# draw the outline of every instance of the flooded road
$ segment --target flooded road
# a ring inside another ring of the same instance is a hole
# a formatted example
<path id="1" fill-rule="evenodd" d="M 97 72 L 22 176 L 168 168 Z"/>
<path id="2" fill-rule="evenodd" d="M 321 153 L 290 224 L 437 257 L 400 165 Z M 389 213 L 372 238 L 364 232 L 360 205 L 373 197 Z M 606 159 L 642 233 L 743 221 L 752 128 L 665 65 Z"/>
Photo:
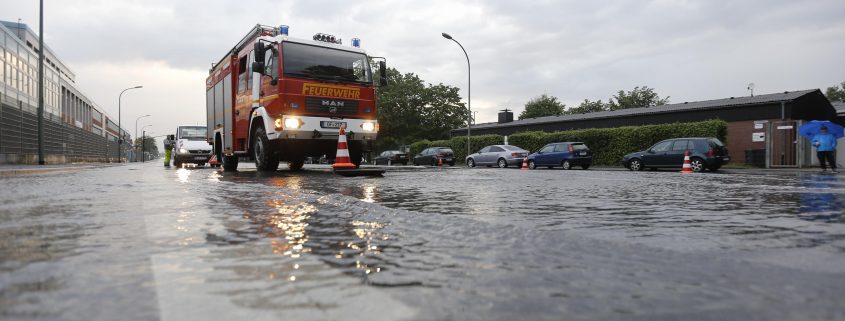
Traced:
<path id="1" fill-rule="evenodd" d="M 137 164 L 79 172 L 3 178 L 0 196 L 0 320 L 196 320 L 248 318 L 258 320 L 568 320 L 845 320 L 845 177 L 805 173 L 789 175 L 710 174 L 681 175 L 673 172 L 584 171 L 436 168 L 390 172 L 383 178 L 342 178 L 323 171 L 259 173 L 245 165 L 238 173 L 224 173 L 214 169 L 162 169 L 156 164 Z"/>

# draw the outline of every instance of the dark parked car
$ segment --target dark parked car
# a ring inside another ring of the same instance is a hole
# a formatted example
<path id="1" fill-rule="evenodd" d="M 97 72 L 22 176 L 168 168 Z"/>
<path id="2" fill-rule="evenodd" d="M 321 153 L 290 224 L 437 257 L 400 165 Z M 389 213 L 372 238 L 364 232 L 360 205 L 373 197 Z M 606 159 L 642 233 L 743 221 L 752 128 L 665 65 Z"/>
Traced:
<path id="1" fill-rule="evenodd" d="M 419 154 L 414 157 L 413 164 L 416 165 L 426 165 L 437 166 L 439 161 L 442 160 L 442 164 L 447 164 L 454 167 L 455 162 L 454 155 L 453 151 L 447 147 L 431 147 L 424 150 Z"/>
<path id="2" fill-rule="evenodd" d="M 558 166 L 566 170 L 570 169 L 574 166 L 579 166 L 586 170 L 591 166 L 592 160 L 592 154 L 587 145 L 582 142 L 561 142 L 548 144 L 535 153 L 528 156 L 528 165 L 531 170 L 537 167 L 544 166 L 551 168 Z"/>
<path id="3" fill-rule="evenodd" d="M 408 154 L 397 150 L 388 150 L 383 152 L 373 159 L 373 163 L 376 165 L 380 165 L 382 164 L 387 165 L 389 161 L 391 165 L 398 164 L 407 165 L 408 161 Z"/>
<path id="4" fill-rule="evenodd" d="M 638 171 L 647 168 L 655 169 L 658 168 L 681 168 L 683 165 L 685 152 L 689 150 L 690 162 L 693 171 L 700 172 L 706 169 L 715 171 L 730 161 L 728 150 L 720 140 L 716 138 L 677 138 L 662 141 L 655 144 L 646 150 L 628 154 L 624 156 L 622 162 L 625 167 L 633 171 Z"/>
<path id="5" fill-rule="evenodd" d="M 528 155 L 528 151 L 516 146 L 508 145 L 492 145 L 482 148 L 477 152 L 466 157 L 466 163 L 468 167 L 474 167 L 478 165 L 492 166 L 495 165 L 500 168 L 505 168 L 510 165 L 513 166 L 520 167 L 524 159 Z"/>

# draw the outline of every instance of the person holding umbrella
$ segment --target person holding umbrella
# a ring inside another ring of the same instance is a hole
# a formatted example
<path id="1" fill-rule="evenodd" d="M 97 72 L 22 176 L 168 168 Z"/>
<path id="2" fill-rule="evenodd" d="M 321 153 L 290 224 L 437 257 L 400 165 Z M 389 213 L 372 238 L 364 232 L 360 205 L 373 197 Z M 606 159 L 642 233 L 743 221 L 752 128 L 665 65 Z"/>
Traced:
<path id="1" fill-rule="evenodd" d="M 826 162 L 829 162 L 833 173 L 837 173 L 837 166 L 835 157 L 835 153 L 837 144 L 837 138 L 832 134 L 831 134 L 826 126 L 822 126 L 817 134 L 813 137 L 812 142 L 813 146 L 815 146 L 817 150 L 817 155 L 823 172 L 827 171 Z"/>
<path id="2" fill-rule="evenodd" d="M 811 140 L 811 144 L 816 148 L 819 161 L 823 172 L 827 171 L 826 163 L 830 163 L 833 173 L 837 173 L 837 166 L 835 157 L 837 144 L 837 140 L 845 136 L 845 128 L 833 122 L 820 120 L 813 120 L 803 125 L 799 128 L 799 132 L 802 136 Z"/>

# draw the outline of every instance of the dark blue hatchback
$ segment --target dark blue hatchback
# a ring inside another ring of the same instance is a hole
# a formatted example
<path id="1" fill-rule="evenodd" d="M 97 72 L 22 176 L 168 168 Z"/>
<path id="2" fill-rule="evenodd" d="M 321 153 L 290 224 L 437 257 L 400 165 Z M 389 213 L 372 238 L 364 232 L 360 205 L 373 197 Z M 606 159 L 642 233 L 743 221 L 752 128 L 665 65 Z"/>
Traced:
<path id="1" fill-rule="evenodd" d="M 559 143 L 552 143 L 546 145 L 538 151 L 528 156 L 528 165 L 530 169 L 544 166 L 549 168 L 560 167 L 567 170 L 575 166 L 579 166 L 583 169 L 588 169 L 592 162 L 592 154 L 587 145 L 582 142 L 561 142 Z"/>

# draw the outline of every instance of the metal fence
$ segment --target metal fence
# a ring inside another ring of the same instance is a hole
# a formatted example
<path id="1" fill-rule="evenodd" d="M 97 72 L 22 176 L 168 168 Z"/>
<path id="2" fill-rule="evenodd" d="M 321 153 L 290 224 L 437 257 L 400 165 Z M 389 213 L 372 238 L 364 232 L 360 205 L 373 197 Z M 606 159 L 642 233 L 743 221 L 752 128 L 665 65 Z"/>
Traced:
<path id="1" fill-rule="evenodd" d="M 109 141 L 104 137 L 75 126 L 64 123 L 59 116 L 45 112 L 43 126 L 45 159 L 47 163 L 106 162 L 116 162 L 118 158 L 118 141 Z M 0 163 L 37 163 L 38 157 L 38 145 L 37 108 L 28 104 L 0 94 Z M 125 144 L 123 156 L 125 160 L 129 150 Z"/>

